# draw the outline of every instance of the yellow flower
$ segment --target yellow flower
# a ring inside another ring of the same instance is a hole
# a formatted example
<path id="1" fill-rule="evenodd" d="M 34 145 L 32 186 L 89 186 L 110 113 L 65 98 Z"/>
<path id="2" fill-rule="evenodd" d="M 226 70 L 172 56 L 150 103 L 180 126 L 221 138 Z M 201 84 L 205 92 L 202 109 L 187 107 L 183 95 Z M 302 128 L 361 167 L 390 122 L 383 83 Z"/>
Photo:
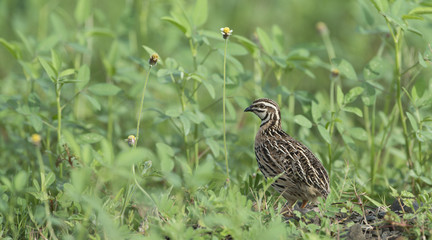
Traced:
<path id="1" fill-rule="evenodd" d="M 151 55 L 149 61 L 150 66 L 153 66 L 157 64 L 159 58 L 158 54 L 155 53 Z"/>
<path id="2" fill-rule="evenodd" d="M 232 35 L 233 29 L 232 31 L 229 27 L 225 27 L 220 29 L 221 30 L 221 34 L 222 34 L 224 39 L 226 39 L 230 36 Z"/>
<path id="3" fill-rule="evenodd" d="M 36 134 L 32 134 L 30 139 L 32 143 L 36 146 L 40 146 L 41 141 L 41 137 L 40 135 L 35 133 Z"/>
<path id="4" fill-rule="evenodd" d="M 135 146 L 136 142 L 136 137 L 133 135 L 129 135 L 127 139 L 125 140 L 127 141 L 129 146 L 131 147 Z"/>

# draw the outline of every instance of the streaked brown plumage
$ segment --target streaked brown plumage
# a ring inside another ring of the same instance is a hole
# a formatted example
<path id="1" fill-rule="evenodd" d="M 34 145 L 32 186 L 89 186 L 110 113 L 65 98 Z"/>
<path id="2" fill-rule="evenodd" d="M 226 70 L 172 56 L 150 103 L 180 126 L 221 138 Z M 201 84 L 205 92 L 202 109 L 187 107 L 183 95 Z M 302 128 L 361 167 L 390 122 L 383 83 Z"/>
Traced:
<path id="1" fill-rule="evenodd" d="M 319 197 L 327 198 L 330 191 L 329 184 L 329 178 L 326 170 L 323 166 L 320 161 L 306 146 L 294 139 L 282 130 L 280 112 L 278 104 L 270 99 L 263 98 L 255 101 L 247 108 L 243 111 L 255 113 L 262 121 L 258 132 L 255 139 L 255 153 L 259 168 L 265 177 L 275 177 L 282 174 L 272 185 L 288 202 L 289 209 L 298 200 L 302 201 L 302 209 L 310 201 L 314 202 Z"/>

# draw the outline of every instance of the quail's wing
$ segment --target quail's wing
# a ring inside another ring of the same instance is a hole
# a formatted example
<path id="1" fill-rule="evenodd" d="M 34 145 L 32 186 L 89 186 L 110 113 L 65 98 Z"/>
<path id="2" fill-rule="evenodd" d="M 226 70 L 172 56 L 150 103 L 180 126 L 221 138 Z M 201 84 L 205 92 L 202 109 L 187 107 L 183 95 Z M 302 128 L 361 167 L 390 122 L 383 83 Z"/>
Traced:
<path id="1" fill-rule="evenodd" d="M 329 179 L 328 174 L 326 170 L 318 158 L 303 144 L 299 142 L 295 142 L 294 146 L 297 150 L 297 157 L 299 160 L 294 163 L 298 168 L 302 168 L 306 175 L 306 181 L 309 185 L 314 187 L 320 191 L 324 198 L 326 198 L 330 190 L 329 187 Z"/>
<path id="2" fill-rule="evenodd" d="M 260 169 L 263 173 L 265 177 L 274 177 L 284 172 L 286 170 L 285 169 L 281 161 L 279 160 L 282 156 L 280 154 L 273 145 L 270 140 L 264 140 L 260 144 L 255 146 L 255 152 L 258 163 Z"/>
<path id="3" fill-rule="evenodd" d="M 319 190 L 324 197 L 328 196 L 329 188 L 329 180 L 327 172 L 320 162 L 306 146 L 288 136 L 283 138 L 273 140 L 271 144 L 268 147 L 272 149 L 278 154 L 273 155 L 278 158 L 280 163 L 287 174 L 293 181 L 293 182 L 302 183 L 315 188 Z"/>

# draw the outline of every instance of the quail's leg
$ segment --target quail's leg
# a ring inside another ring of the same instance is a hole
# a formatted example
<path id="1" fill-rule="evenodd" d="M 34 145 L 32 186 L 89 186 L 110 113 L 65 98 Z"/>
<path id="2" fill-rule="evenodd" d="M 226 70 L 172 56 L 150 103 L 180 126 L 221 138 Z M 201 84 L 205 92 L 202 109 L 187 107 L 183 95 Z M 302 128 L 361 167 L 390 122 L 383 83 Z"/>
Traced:
<path id="1" fill-rule="evenodd" d="M 308 201 L 307 200 L 304 200 L 303 199 L 302 204 L 300 208 L 302 208 L 302 209 L 307 205 Z"/>

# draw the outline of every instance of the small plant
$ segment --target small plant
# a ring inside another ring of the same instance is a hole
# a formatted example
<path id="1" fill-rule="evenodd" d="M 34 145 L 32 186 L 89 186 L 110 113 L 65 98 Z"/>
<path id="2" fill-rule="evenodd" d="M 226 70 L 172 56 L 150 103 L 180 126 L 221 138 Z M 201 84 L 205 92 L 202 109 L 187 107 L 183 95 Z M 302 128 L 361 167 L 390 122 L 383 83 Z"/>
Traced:
<path id="1" fill-rule="evenodd" d="M 228 41 L 228 38 L 232 35 L 233 29 L 232 31 L 229 27 L 225 27 L 220 29 L 223 37 L 225 41 L 224 55 L 223 70 L 223 97 L 222 95 L 223 104 L 222 102 L 223 108 L 223 132 L 224 152 L 226 170 L 227 180 L 229 183 L 229 174 L 228 155 L 226 139 L 226 63 Z"/>
<path id="2" fill-rule="evenodd" d="M 139 140 L 140 125 L 141 119 L 141 114 L 143 109 L 144 99 L 146 89 L 152 67 L 156 65 L 159 59 L 159 58 L 158 54 L 154 53 L 150 56 L 148 63 L 149 61 L 149 67 L 146 76 L 142 92 L 142 98 L 141 96 L 140 106 L 138 114 L 137 122 L 136 139 L 134 146 L 135 148 Z"/>

